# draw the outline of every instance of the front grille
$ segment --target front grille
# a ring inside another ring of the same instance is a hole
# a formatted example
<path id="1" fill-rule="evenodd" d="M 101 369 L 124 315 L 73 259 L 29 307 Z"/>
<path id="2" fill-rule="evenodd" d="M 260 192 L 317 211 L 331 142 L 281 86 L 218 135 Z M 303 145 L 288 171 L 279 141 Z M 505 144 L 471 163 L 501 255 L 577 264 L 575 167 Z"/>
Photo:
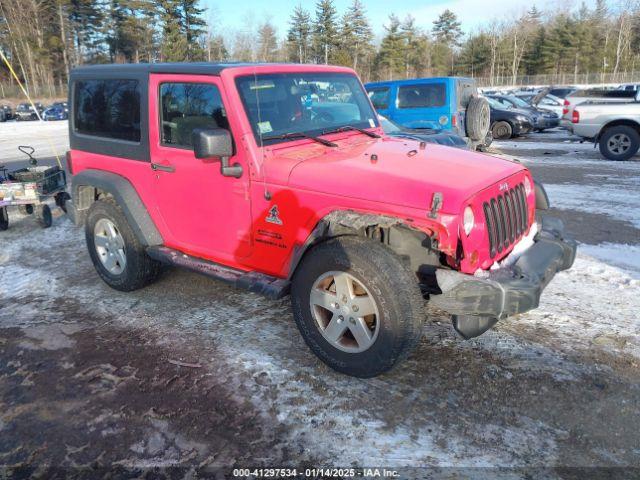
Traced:
<path id="1" fill-rule="evenodd" d="M 523 184 L 518 184 L 517 186 L 494 198 L 483 203 L 483 208 L 487 232 L 489 237 L 490 255 L 493 258 L 511 245 L 518 241 L 528 227 L 527 202 Z"/>

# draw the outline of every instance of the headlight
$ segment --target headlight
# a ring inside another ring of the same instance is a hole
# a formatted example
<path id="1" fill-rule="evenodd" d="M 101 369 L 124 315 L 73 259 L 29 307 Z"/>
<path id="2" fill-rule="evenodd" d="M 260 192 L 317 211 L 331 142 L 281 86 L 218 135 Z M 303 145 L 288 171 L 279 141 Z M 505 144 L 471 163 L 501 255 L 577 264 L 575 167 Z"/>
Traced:
<path id="1" fill-rule="evenodd" d="M 463 227 L 466 235 L 469 236 L 474 226 L 475 222 L 473 211 L 471 207 L 467 206 L 464 211 L 463 218 Z"/>
<path id="2" fill-rule="evenodd" d="M 526 122 L 530 123 L 530 118 L 525 116 L 519 115 L 515 118 L 520 122 Z"/>
<path id="3" fill-rule="evenodd" d="M 524 182 L 524 187 L 526 196 L 528 196 L 531 194 L 532 190 L 531 182 L 530 182 L 529 178 L 525 176 Z"/>

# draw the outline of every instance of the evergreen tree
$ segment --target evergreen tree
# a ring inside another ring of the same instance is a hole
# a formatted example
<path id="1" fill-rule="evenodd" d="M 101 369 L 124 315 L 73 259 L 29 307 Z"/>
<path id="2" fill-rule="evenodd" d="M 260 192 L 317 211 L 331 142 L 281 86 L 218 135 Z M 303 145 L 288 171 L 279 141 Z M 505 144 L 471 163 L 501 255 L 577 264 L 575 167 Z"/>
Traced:
<path id="1" fill-rule="evenodd" d="M 455 49 L 460 43 L 460 39 L 462 35 L 461 25 L 456 16 L 452 11 L 446 9 L 433 24 L 434 25 L 432 31 L 436 41 L 433 50 L 433 63 L 440 73 L 453 74 Z"/>
<path id="2" fill-rule="evenodd" d="M 294 11 L 290 18 L 289 25 L 290 25 L 287 36 L 287 44 L 289 55 L 289 60 L 294 62 L 305 63 L 309 60 L 309 54 L 311 50 L 311 35 L 312 31 L 311 18 L 308 12 L 304 9 L 300 3 L 294 9 Z"/>
<path id="3" fill-rule="evenodd" d="M 404 44 L 400 21 L 394 13 L 389 16 L 389 24 L 385 26 L 386 34 L 382 40 L 378 54 L 375 63 L 377 72 L 382 73 L 381 78 L 386 79 L 392 79 L 401 75 L 404 73 Z"/>
<path id="4" fill-rule="evenodd" d="M 365 8 L 361 0 L 353 0 L 349 8 L 343 17 L 341 31 L 340 30 L 341 49 L 347 52 L 348 56 L 351 61 L 351 65 L 355 70 L 364 56 L 370 51 L 373 34 L 367 18 Z"/>
<path id="5" fill-rule="evenodd" d="M 433 24 L 434 25 L 432 31 L 437 41 L 442 43 L 452 48 L 459 45 L 459 41 L 462 35 L 461 24 L 457 19 L 457 15 L 448 9 L 446 9 Z"/>
<path id="6" fill-rule="evenodd" d="M 336 17 L 337 15 L 336 9 L 332 0 L 318 0 L 316 7 L 316 15 L 314 23 L 314 28 L 313 43 L 315 59 L 317 63 L 321 63 L 328 64 L 331 57 L 338 45 L 338 33 Z"/>
<path id="7" fill-rule="evenodd" d="M 203 60 L 204 52 L 200 42 L 205 33 L 206 22 L 202 16 L 204 12 L 203 8 L 198 7 L 199 0 L 181 0 L 180 5 L 182 16 L 182 26 L 186 41 L 187 56 L 186 61 Z"/>
<path id="8" fill-rule="evenodd" d="M 275 29 L 271 23 L 267 21 L 261 25 L 258 31 L 258 61 L 269 62 L 273 62 L 277 60 L 278 52 L 278 43 Z"/>

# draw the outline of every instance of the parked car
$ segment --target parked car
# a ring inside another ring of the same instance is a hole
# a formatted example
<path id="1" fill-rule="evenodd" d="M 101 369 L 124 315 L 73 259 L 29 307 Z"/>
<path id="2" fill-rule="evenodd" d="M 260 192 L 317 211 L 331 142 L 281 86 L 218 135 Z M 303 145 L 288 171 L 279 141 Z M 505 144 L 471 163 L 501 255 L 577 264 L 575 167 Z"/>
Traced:
<path id="1" fill-rule="evenodd" d="M 484 97 L 479 96 L 475 80 L 467 78 L 451 77 L 442 77 L 370 83 L 364 85 L 377 112 L 407 128 L 414 129 L 424 128 L 438 130 L 451 131 L 465 139 L 472 148 L 485 147 L 489 130 L 489 107 Z"/>
<path id="2" fill-rule="evenodd" d="M 42 115 L 43 120 L 47 121 L 64 120 L 68 119 L 68 111 L 66 111 L 63 105 L 58 104 L 53 106 L 45 110 Z"/>
<path id="3" fill-rule="evenodd" d="M 15 113 L 16 121 L 27 121 L 38 120 L 38 114 L 31 104 L 27 103 L 20 103 L 16 108 Z"/>
<path id="4" fill-rule="evenodd" d="M 381 126 L 385 134 L 392 137 L 412 139 L 422 142 L 433 143 L 457 148 L 468 149 L 469 147 L 466 140 L 452 132 L 432 129 L 409 129 L 399 124 L 388 119 L 382 115 L 377 115 Z"/>
<path id="5" fill-rule="evenodd" d="M 6 105 L 0 105 L 0 110 L 2 110 L 4 114 L 5 121 L 8 120 L 12 120 L 14 117 L 13 111 L 11 107 L 10 106 L 5 104 Z"/>
<path id="6" fill-rule="evenodd" d="M 640 93 L 632 91 L 620 90 L 588 89 L 577 90 L 566 97 L 563 103 L 563 113 L 561 119 L 561 125 L 568 129 L 569 131 L 573 131 L 572 118 L 573 109 L 578 105 L 588 101 L 593 102 L 626 103 L 636 101 L 640 98 Z"/>
<path id="7" fill-rule="evenodd" d="M 506 139 L 513 138 L 531 132 L 534 127 L 532 118 L 526 111 L 512 108 L 505 108 L 503 104 L 492 98 L 487 98 L 490 106 L 491 132 L 493 139 Z"/>
<path id="8" fill-rule="evenodd" d="M 523 100 L 534 107 L 540 108 L 554 112 L 560 119 L 563 113 L 563 99 L 547 93 L 540 94 L 536 93 L 516 93 L 515 96 Z"/>
<path id="9" fill-rule="evenodd" d="M 560 122 L 559 116 L 551 110 L 545 110 L 534 106 L 528 103 L 524 100 L 518 97 L 511 95 L 488 95 L 488 98 L 492 98 L 500 103 L 507 109 L 518 109 L 526 112 L 532 118 L 534 131 L 542 131 L 546 129 L 554 128 L 559 126 Z"/>
<path id="10" fill-rule="evenodd" d="M 572 128 L 574 134 L 596 142 L 602 155 L 609 160 L 627 160 L 634 156 L 640 148 L 640 101 L 629 103 L 609 102 L 584 102 L 574 108 L 572 114 Z"/>
<path id="11" fill-rule="evenodd" d="M 346 374 L 369 378 L 388 370 L 406 358 L 421 337 L 426 295 L 434 306 L 449 312 L 455 329 L 465 338 L 480 335 L 500 319 L 537 307 L 541 292 L 556 272 L 572 266 L 577 245 L 564 237 L 562 222 L 545 217 L 539 227 L 536 221 L 536 188 L 529 172 L 521 163 L 433 144 L 422 150 L 415 141 L 385 136 L 376 113 L 353 69 L 320 65 L 270 64 L 149 64 L 85 66 L 71 71 L 69 88 L 72 98 L 68 170 L 73 173 L 72 202 L 65 205 L 73 218 L 84 225 L 88 252 L 99 276 L 111 287 L 125 292 L 141 288 L 158 278 L 161 263 L 180 266 L 277 299 L 290 292 L 293 317 L 309 348 L 331 367 Z M 350 93 L 344 102 L 311 98 L 319 88 Z M 498 266 L 518 245 L 523 250 L 511 256 L 514 266 Z"/>

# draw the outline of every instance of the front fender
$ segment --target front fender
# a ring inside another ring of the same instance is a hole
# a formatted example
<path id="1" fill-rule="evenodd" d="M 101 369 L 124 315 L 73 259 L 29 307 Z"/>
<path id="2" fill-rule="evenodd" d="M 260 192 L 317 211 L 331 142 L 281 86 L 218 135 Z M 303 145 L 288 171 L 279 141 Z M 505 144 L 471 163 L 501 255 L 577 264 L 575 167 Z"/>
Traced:
<path id="1" fill-rule="evenodd" d="M 288 279 L 292 277 L 298 265 L 307 251 L 317 244 L 328 239 L 348 235 L 355 235 L 365 237 L 385 244 L 395 252 L 400 255 L 408 258 L 413 268 L 418 272 L 426 267 L 430 270 L 440 264 L 440 253 L 437 248 L 438 230 L 445 231 L 444 227 L 434 223 L 434 229 L 419 228 L 400 218 L 348 210 L 338 210 L 328 214 L 319 221 L 309 235 L 303 245 L 294 248 L 291 259 Z"/>

